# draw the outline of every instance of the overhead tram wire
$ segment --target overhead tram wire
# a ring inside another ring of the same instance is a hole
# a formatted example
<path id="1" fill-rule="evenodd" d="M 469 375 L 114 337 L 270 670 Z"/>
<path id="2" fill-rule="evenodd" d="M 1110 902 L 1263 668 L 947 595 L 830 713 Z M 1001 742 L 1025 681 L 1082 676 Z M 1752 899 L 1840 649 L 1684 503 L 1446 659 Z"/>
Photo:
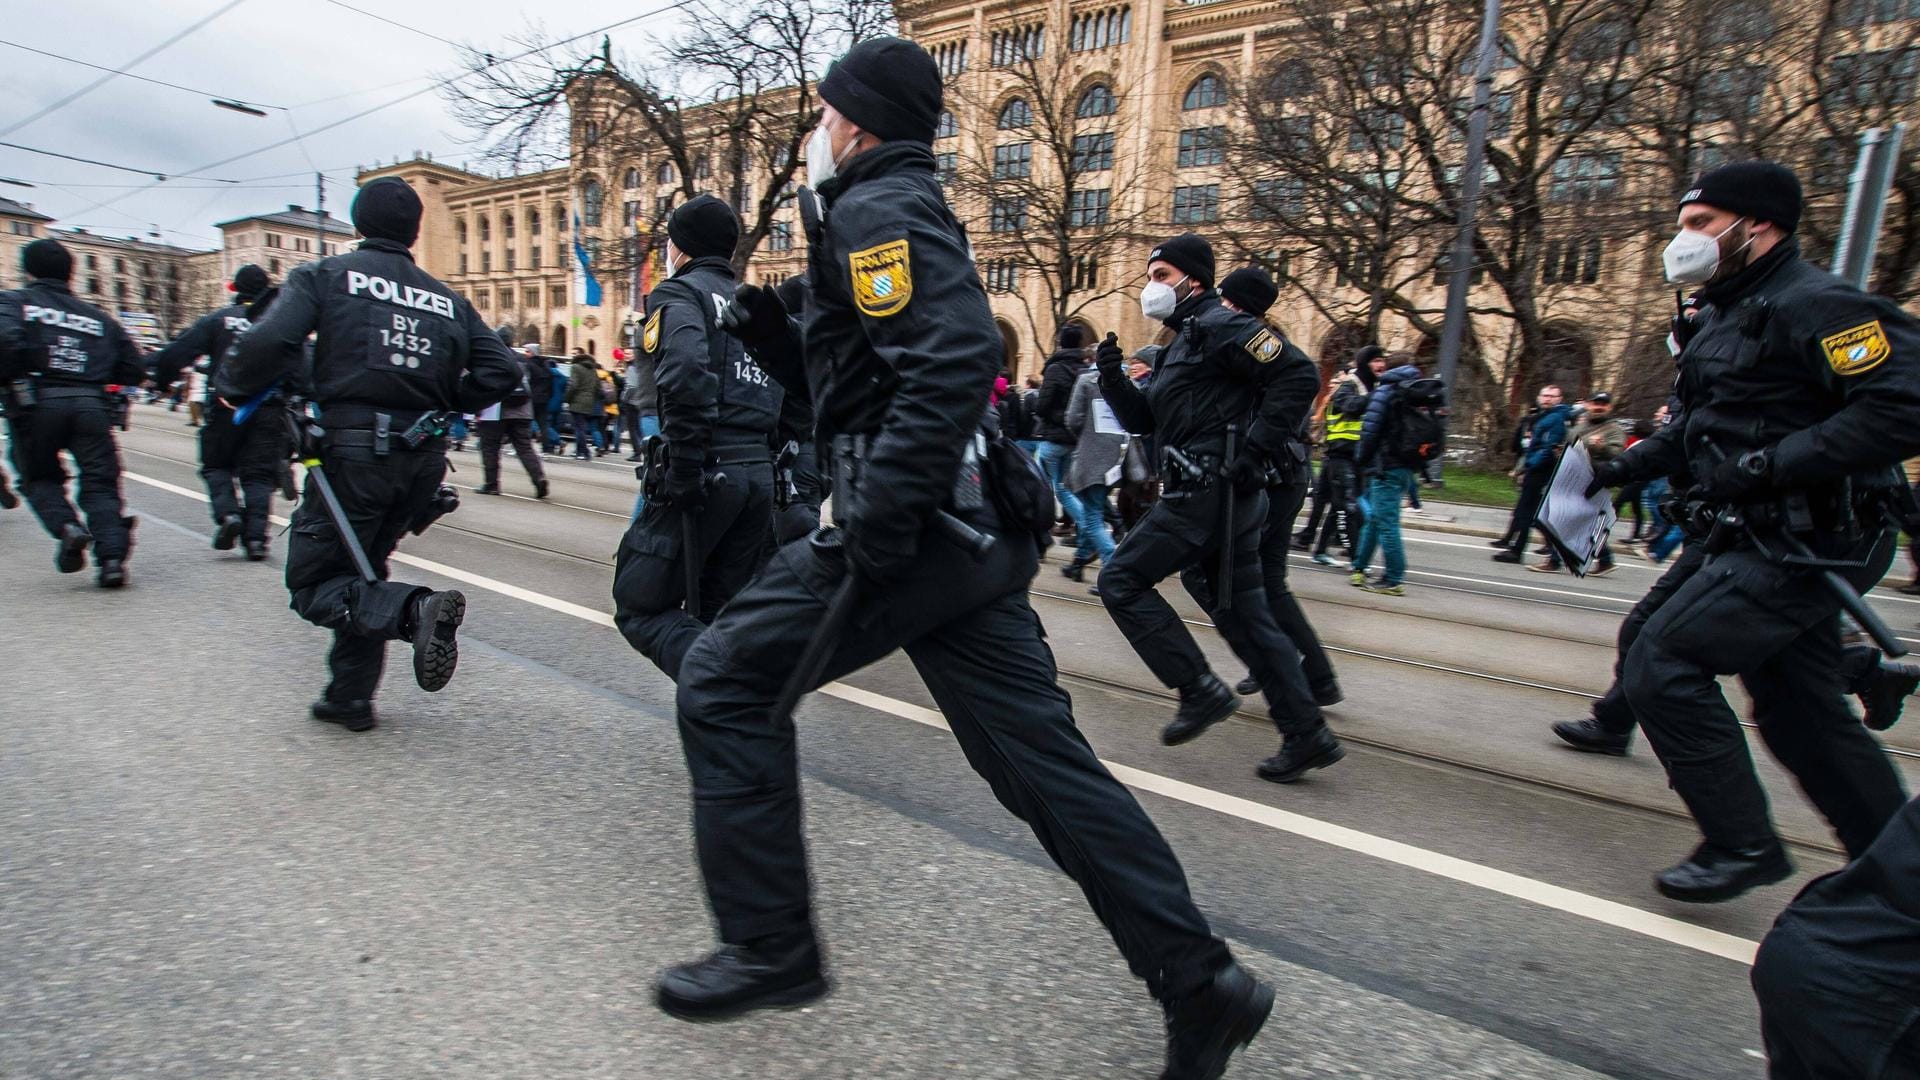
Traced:
<path id="1" fill-rule="evenodd" d="M 458 49 L 468 47 L 438 35 L 355 6 L 339 0 L 324 0 L 329 4 L 375 20 L 448 45 Z"/>
<path id="2" fill-rule="evenodd" d="M 229 2 L 122 65 L 122 69 L 129 69 L 172 46 L 246 1 L 244 0 L 229 0 Z M 0 137 L 4 137 L 53 113 L 119 76 L 119 69 L 111 69 L 108 73 L 35 113 L 0 131 Z"/>
<path id="3" fill-rule="evenodd" d="M 159 86 L 213 99 L 227 100 L 264 109 L 284 109 L 288 107 L 250 101 L 233 95 L 216 93 L 138 74 L 119 68 L 115 68 L 48 51 L 1 38 L 0 46 L 6 46 L 45 57 L 104 72 L 109 72 L 120 77 Z"/>
<path id="4" fill-rule="evenodd" d="M 694 4 L 698 0 L 671 0 L 659 7 L 565 38 L 528 48 L 518 53 L 499 57 L 485 54 L 489 66 L 511 63 L 583 39 L 610 32 L 625 26 Z M 334 129 L 450 85 L 467 77 L 471 72 L 462 72 L 436 79 L 427 86 L 310 130 L 305 135 L 312 136 Z M 192 173 L 199 173 L 276 150 L 296 142 L 297 138 L 288 138 L 193 169 Z M 85 208 L 77 213 L 83 214 L 112 205 L 159 186 L 166 181 L 161 180 L 135 191 L 126 193 Z"/>
<path id="5" fill-rule="evenodd" d="M 0 140 L 0 147 L 121 171 L 156 177 L 160 183 L 176 176 L 161 170 L 131 167 L 42 149 Z M 223 185 L 235 185 L 240 181 L 199 175 L 197 169 L 194 174 L 179 174 L 177 178 L 207 181 Z"/>

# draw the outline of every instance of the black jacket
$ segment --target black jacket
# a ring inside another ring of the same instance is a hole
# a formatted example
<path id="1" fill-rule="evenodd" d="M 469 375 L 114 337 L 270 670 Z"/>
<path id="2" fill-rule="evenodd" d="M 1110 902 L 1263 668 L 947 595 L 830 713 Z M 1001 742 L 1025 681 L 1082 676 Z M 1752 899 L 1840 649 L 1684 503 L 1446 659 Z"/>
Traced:
<path id="1" fill-rule="evenodd" d="M 531 358 L 523 358 L 523 366 L 525 370 L 533 407 L 536 412 L 545 411 L 552 394 L 554 379 L 553 369 L 544 358 L 537 355 Z"/>
<path id="2" fill-rule="evenodd" d="M 1895 482 L 1892 466 L 1920 453 L 1920 323 L 1891 300 L 1861 291 L 1800 259 L 1797 242 L 1789 239 L 1728 281 L 1708 289 L 1692 335 L 1680 357 L 1678 391 L 1685 415 L 1627 450 L 1618 460 L 1623 480 L 1645 480 L 1690 469 L 1695 477 L 1708 476 L 1721 459 L 1708 444 L 1729 458 L 1754 449 L 1773 448 L 1771 483 L 1778 490 L 1821 488 L 1851 475 L 1874 487 Z"/>
<path id="3" fill-rule="evenodd" d="M 478 411 L 500 401 L 521 382 L 521 369 L 496 333 L 479 318 L 470 303 L 416 266 L 407 247 L 396 242 L 373 238 L 351 252 L 298 266 L 288 275 L 267 315 L 238 341 L 213 380 L 217 393 L 231 401 L 250 397 L 289 374 L 299 359 L 307 334 L 317 334 L 310 381 L 314 400 L 322 406 L 355 405 L 400 412 Z"/>
<path id="4" fill-rule="evenodd" d="M 738 286 L 730 263 L 722 257 L 695 258 L 651 291 L 642 338 L 643 364 L 651 363 L 662 433 L 667 440 L 672 462 L 686 468 L 700 467 L 717 447 L 767 447 L 781 410 L 782 388 L 748 356 L 740 341 L 718 328 L 718 316 L 732 300 Z"/>
<path id="5" fill-rule="evenodd" d="M 10 380 L 33 374 L 40 383 L 52 385 L 79 385 L 140 384 L 147 376 L 140 350 L 117 321 L 101 309 L 74 298 L 66 282 L 38 278 L 21 289 L 0 293 L 0 379 Z"/>
<path id="6" fill-rule="evenodd" d="M 1223 307 L 1216 292 L 1207 289 L 1184 300 L 1166 324 L 1175 331 L 1174 341 L 1161 353 L 1145 392 L 1136 386 L 1119 363 L 1100 369 L 1101 394 L 1124 426 L 1137 435 L 1153 434 L 1159 446 L 1217 455 L 1223 448 L 1225 427 L 1231 423 L 1242 425 L 1242 447 L 1283 464 L 1288 442 L 1302 442 L 1321 381 L 1315 364 L 1277 331 L 1255 316 Z"/>
<path id="7" fill-rule="evenodd" d="M 1079 349 L 1058 350 L 1050 357 L 1043 370 L 1042 383 L 1037 398 L 1034 423 L 1038 438 L 1049 442 L 1071 446 L 1078 440 L 1065 424 L 1065 415 L 1075 384 L 1086 369 L 1084 351 Z"/>
<path id="8" fill-rule="evenodd" d="M 206 393 L 210 401 L 214 396 L 214 379 L 219 366 L 232 343 L 253 326 L 247 312 L 250 301 L 243 301 L 219 309 L 199 319 L 177 338 L 151 357 L 151 375 L 156 386 L 163 389 L 172 386 L 181 376 L 182 371 L 204 356 L 210 360 Z"/>
<path id="9" fill-rule="evenodd" d="M 896 530 L 898 536 L 917 537 L 950 496 L 966 445 L 982 426 L 995 376 L 1003 363 L 1003 348 L 962 227 L 945 202 L 928 144 L 894 140 L 854 158 L 839 176 L 822 185 L 825 219 L 809 228 L 809 281 L 812 297 L 803 318 L 787 321 L 785 343 L 759 343 L 755 352 L 789 391 L 811 392 L 819 438 L 848 433 L 874 435 L 861 489 L 860 527 Z M 804 343 L 805 373 L 794 370 L 791 358 Z"/>

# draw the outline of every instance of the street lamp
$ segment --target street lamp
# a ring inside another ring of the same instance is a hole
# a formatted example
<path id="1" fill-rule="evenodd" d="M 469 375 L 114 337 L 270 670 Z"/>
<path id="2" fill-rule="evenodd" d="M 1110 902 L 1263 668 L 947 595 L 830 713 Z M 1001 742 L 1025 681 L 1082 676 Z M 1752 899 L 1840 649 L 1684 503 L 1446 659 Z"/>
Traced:
<path id="1" fill-rule="evenodd" d="M 239 101 L 215 98 L 210 99 L 213 105 L 220 108 L 256 117 L 264 117 L 268 114 L 263 110 Z"/>

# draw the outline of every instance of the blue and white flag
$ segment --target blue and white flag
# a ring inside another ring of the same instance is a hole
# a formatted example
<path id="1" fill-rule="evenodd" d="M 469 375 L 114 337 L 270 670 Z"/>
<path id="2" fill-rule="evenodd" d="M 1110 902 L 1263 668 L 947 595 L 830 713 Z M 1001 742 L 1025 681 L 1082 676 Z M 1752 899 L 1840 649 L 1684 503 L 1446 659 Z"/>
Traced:
<path id="1" fill-rule="evenodd" d="M 576 275 L 575 299 L 577 303 L 589 307 L 600 307 L 602 300 L 601 286 L 592 270 L 590 254 L 582 238 L 580 217 L 577 212 L 573 215 L 574 249 L 579 268 Z"/>

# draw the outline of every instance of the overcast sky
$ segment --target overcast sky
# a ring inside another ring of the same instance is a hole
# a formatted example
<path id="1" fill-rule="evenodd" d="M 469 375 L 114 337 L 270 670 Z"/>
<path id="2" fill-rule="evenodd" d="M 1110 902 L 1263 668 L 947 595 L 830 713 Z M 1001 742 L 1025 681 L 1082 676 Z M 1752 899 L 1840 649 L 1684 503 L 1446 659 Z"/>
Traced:
<path id="1" fill-rule="evenodd" d="M 173 176 L 267 146 L 407 94 L 460 70 L 454 46 L 322 0 L 243 0 L 129 72 L 205 92 L 194 93 L 119 77 L 41 118 L 0 137 L 4 142 Z M 425 152 L 456 165 L 477 155 L 470 133 L 453 120 L 443 94 L 429 92 L 302 141 L 205 170 L 198 175 L 242 184 L 179 178 L 144 191 L 154 178 L 0 146 L 0 177 L 33 183 L 32 190 L 0 182 L 0 196 L 29 203 L 67 225 L 115 236 L 159 233 L 162 241 L 193 247 L 218 247 L 215 222 L 314 202 L 313 170 L 327 172 L 327 207 L 342 216 L 353 191 L 353 167 Z M 33 4 L 30 18 L 0 20 L 0 132 L 13 127 L 106 73 L 19 49 L 20 45 L 116 69 L 224 7 L 234 0 L 68 0 L 61 4 Z M 667 7 L 668 0 L 573 0 L 561 5 L 506 0 L 342 0 L 352 6 L 449 40 L 504 54 L 537 22 L 550 39 L 569 36 Z M 650 38 L 673 31 L 680 12 L 670 10 L 611 32 L 616 52 L 641 52 Z M 286 108 L 258 118 L 215 108 L 208 94 Z"/>

